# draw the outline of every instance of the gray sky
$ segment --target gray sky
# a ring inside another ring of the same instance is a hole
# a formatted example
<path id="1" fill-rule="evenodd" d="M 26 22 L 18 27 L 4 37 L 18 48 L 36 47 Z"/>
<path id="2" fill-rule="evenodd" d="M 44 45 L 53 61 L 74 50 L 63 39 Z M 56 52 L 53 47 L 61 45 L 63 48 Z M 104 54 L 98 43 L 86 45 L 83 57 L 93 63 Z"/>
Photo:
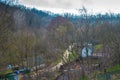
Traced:
<path id="1" fill-rule="evenodd" d="M 100 13 L 109 12 L 120 13 L 120 0 L 19 0 L 20 3 L 25 5 L 29 7 L 36 7 L 38 9 L 51 11 L 56 13 L 60 13 L 69 12 L 77 14 L 78 12 L 75 10 L 78 9 L 82 8 L 82 6 L 84 6 L 89 10 L 87 11 L 91 13 L 95 13 L 102 12 Z"/>

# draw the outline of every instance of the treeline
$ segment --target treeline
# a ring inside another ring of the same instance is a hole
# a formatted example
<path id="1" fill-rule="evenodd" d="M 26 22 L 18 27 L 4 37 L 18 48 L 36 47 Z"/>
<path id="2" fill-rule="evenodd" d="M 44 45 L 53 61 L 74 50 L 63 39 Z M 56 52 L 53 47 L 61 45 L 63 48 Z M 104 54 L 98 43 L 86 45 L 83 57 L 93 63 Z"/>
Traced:
<path id="1" fill-rule="evenodd" d="M 81 45 L 82 47 L 85 42 L 103 44 L 105 48 L 106 47 L 108 52 L 111 56 L 112 60 L 111 58 L 110 64 L 116 63 L 120 63 L 120 57 L 119 59 L 120 53 L 120 22 L 119 24 L 120 19 L 120 15 L 108 14 L 102 15 L 100 14 L 91 16 L 87 14 L 86 13 L 80 16 L 69 16 L 69 15 L 62 17 L 60 16 L 52 17 L 52 15 L 48 15 L 43 13 L 42 14 L 37 11 L 34 8 L 32 11 L 27 9 L 22 9 L 14 7 L 10 7 L 10 6 L 0 3 L 0 69 L 3 69 L 9 64 L 17 65 L 15 64 L 23 65 L 31 67 L 37 64 L 36 62 L 30 63 L 29 64 L 30 59 L 35 59 L 37 55 L 38 56 L 41 56 L 48 65 L 62 58 L 63 53 L 68 47 L 70 45 L 73 43 L 77 43 Z"/>

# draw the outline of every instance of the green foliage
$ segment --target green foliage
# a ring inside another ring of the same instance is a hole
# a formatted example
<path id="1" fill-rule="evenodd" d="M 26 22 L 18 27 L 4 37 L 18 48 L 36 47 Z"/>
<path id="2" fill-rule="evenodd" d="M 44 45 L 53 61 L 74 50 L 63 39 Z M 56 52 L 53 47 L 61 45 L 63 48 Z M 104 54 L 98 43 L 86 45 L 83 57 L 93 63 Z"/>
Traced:
<path id="1" fill-rule="evenodd" d="M 120 64 L 118 64 L 110 68 L 107 68 L 107 72 L 118 71 L 120 70 Z"/>
<path id="2" fill-rule="evenodd" d="M 6 70 L 2 72 L 0 72 L 0 75 L 4 75 L 12 72 L 12 71 L 13 70 L 9 69 L 7 70 Z"/>
<path id="3" fill-rule="evenodd" d="M 101 44 L 96 45 L 94 46 L 95 50 L 99 50 L 104 46 Z"/>
<path id="4" fill-rule="evenodd" d="M 78 56 L 75 51 L 71 52 L 70 52 L 69 56 L 69 60 L 72 61 L 78 58 Z"/>
<path id="5" fill-rule="evenodd" d="M 112 77 L 109 76 L 113 75 L 118 74 L 120 73 L 120 64 L 118 64 L 110 68 L 107 68 L 106 70 L 107 72 L 106 73 L 102 72 L 101 73 L 97 75 L 97 79 L 100 80 L 108 80 Z M 115 80 L 117 80 L 116 78 Z M 118 80 L 119 80 L 119 79 L 118 78 Z"/>
<path id="6" fill-rule="evenodd" d="M 74 58 L 73 54 L 71 53 L 73 52 L 70 52 L 69 57 L 69 61 L 72 61 Z"/>

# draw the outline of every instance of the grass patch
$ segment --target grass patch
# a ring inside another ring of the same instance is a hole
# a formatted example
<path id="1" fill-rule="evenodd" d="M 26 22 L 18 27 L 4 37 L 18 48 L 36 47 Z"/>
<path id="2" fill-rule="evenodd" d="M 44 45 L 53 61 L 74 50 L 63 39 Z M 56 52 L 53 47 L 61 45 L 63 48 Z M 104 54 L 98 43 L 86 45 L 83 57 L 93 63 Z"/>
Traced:
<path id="1" fill-rule="evenodd" d="M 72 61 L 78 58 L 78 56 L 75 52 L 74 50 L 73 53 L 71 51 L 69 55 L 69 60 Z"/>
<path id="2" fill-rule="evenodd" d="M 102 72 L 97 76 L 98 80 L 109 80 L 110 79 L 110 75 L 112 75 L 119 74 L 120 72 L 120 64 L 118 64 L 110 68 L 107 68 L 106 70 L 107 72 L 106 73 Z M 113 79 L 116 80 L 120 80 L 118 79 Z"/>
<path id="3" fill-rule="evenodd" d="M 4 75 L 12 72 L 13 71 L 9 69 L 7 70 L 6 70 L 2 72 L 0 72 L 0 75 Z"/>
<path id="4" fill-rule="evenodd" d="M 96 50 L 98 50 L 102 48 L 104 46 L 101 44 L 97 44 L 99 45 L 95 45 L 94 48 Z"/>
<path id="5" fill-rule="evenodd" d="M 118 64 L 110 68 L 107 68 L 107 72 L 118 71 L 120 70 L 120 64 Z"/>

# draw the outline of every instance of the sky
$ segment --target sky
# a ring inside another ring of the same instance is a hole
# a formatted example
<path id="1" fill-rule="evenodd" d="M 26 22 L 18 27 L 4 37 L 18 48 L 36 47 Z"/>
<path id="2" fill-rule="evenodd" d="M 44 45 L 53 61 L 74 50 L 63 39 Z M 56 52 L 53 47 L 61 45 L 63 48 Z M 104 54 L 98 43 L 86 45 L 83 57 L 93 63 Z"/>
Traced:
<path id="1" fill-rule="evenodd" d="M 84 6 L 86 8 L 87 8 L 88 13 L 94 14 L 95 13 L 103 13 L 107 12 L 120 13 L 120 0 L 19 0 L 19 3 L 24 5 L 28 7 L 36 8 L 40 10 L 44 10 L 49 11 L 56 13 L 60 13 L 61 14 L 66 12 L 75 14 L 79 14 L 80 12 L 77 10 L 80 9 Z"/>

